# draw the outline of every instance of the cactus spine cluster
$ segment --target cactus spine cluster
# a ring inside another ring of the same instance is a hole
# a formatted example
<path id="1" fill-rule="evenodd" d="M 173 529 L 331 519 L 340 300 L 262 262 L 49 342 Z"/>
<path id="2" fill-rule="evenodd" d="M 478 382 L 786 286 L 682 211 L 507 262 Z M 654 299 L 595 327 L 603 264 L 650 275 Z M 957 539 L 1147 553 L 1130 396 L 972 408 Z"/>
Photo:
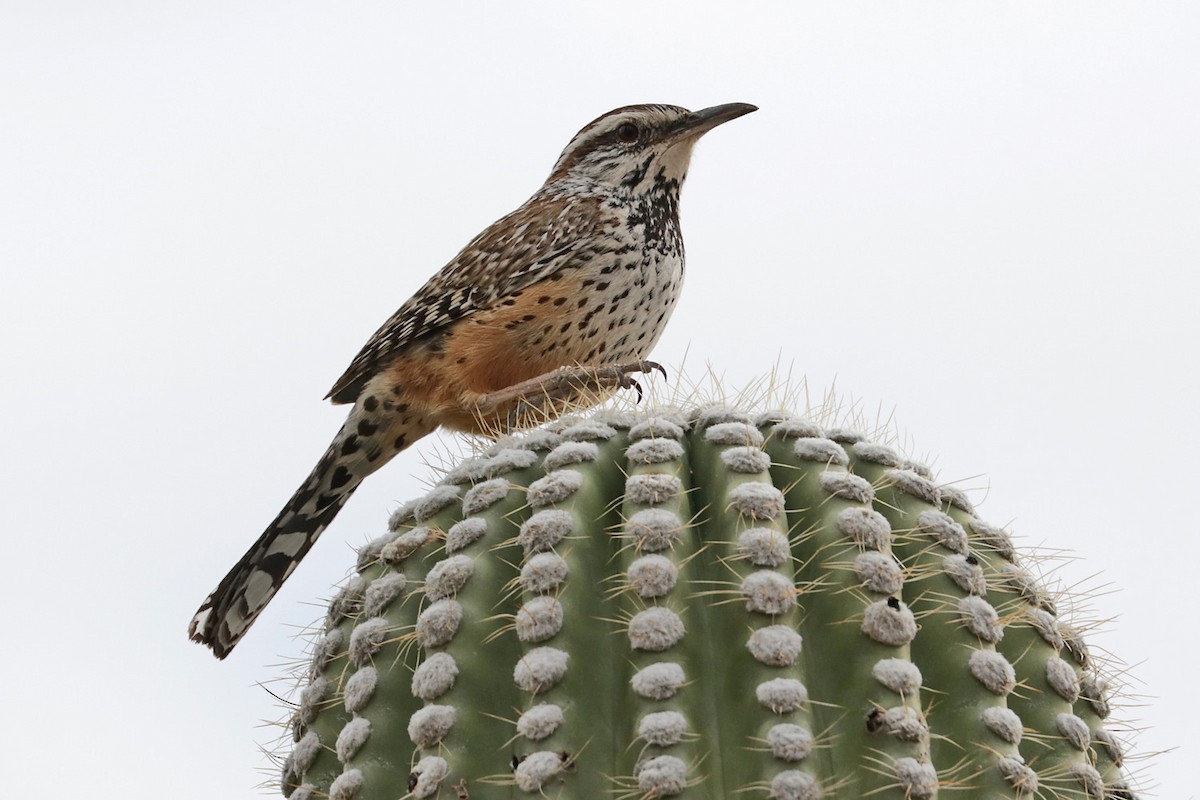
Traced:
<path id="1" fill-rule="evenodd" d="M 283 770 L 283 791 L 291 800 L 373 798 L 779 798 L 1095 798 L 1133 797 L 1122 774 L 1120 746 L 1102 724 L 1109 711 L 1105 687 L 1078 634 L 1057 619 L 1054 600 L 1023 567 L 1007 533 L 980 520 L 962 492 L 935 484 L 928 469 L 860 436 L 778 412 L 759 416 L 713 407 L 573 419 L 504 442 L 450 471 L 428 495 L 394 514 L 389 533 L 363 548 L 355 576 L 333 600 L 292 725 L 296 742 Z"/>

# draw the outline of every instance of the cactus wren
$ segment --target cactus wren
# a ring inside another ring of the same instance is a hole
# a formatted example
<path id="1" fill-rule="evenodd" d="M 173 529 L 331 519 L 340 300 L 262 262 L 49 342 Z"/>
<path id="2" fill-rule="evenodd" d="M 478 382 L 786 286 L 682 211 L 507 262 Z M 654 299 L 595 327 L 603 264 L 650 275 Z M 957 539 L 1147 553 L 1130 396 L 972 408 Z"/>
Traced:
<path id="1" fill-rule="evenodd" d="M 188 634 L 224 659 L 241 638 L 363 479 L 435 427 L 491 435 L 511 427 L 527 404 L 550 413 L 635 383 L 627 376 L 658 366 L 643 360 L 659 338 L 678 298 L 685 268 L 677 202 L 696 140 L 714 127 L 757 109 L 737 102 L 693 112 L 671 105 L 636 105 L 616 109 L 589 123 L 568 143 L 543 186 L 525 204 L 485 229 L 378 329 L 326 396 L 337 404 L 353 404 L 348 418 L 308 478 L 254 545 L 229 572 L 192 618 Z"/>

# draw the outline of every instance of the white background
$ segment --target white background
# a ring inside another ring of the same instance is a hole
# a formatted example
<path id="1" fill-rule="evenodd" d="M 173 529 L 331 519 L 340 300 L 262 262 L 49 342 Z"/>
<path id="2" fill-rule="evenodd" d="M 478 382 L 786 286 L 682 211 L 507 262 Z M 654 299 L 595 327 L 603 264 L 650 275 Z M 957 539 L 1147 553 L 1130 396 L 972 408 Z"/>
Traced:
<path id="1" fill-rule="evenodd" d="M 1112 619 L 1093 640 L 1130 662 L 1140 752 L 1168 751 L 1141 767 L 1161 797 L 1196 797 L 1196 491 L 1200 131 L 1200 5 L 1186 2 L 707 4 L 697 3 L 308 3 L 7 3 L 0 26 L 0 309 L 3 658 L 0 664 L 7 797 L 251 798 L 274 772 L 255 745 L 274 737 L 258 723 L 281 712 L 262 686 L 300 652 L 290 633 L 319 614 L 311 604 L 353 563 L 351 547 L 381 532 L 389 509 L 421 492 L 430 446 L 414 448 L 365 485 L 231 659 L 220 664 L 184 636 L 189 615 L 305 476 L 344 413 L 319 400 L 376 326 L 480 228 L 526 199 L 579 126 L 612 107 L 639 101 L 701 106 L 746 100 L 763 110 L 715 131 L 698 146 L 682 206 L 690 269 L 684 298 L 656 354 L 665 364 L 714 365 L 736 386 L 785 363 L 818 394 L 832 383 L 870 416 L 894 414 L 918 454 L 934 453 L 942 479 L 969 478 L 988 520 L 1009 525 L 1024 543 L 1071 550 L 1082 558 L 1061 568 L 1065 582 L 1098 588 L 1093 615 Z"/>

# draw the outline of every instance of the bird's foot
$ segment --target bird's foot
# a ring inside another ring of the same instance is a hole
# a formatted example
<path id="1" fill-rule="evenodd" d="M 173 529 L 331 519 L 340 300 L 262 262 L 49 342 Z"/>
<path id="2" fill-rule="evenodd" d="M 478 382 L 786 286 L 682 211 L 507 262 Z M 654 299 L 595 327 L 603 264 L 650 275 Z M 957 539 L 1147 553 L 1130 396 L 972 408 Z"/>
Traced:
<path id="1" fill-rule="evenodd" d="M 594 367 L 580 366 L 565 366 L 526 381 L 480 396 L 475 403 L 477 413 L 484 419 L 493 418 L 505 408 L 510 408 L 506 421 L 509 429 L 545 422 L 552 416 L 562 412 L 564 406 L 589 406 L 599 402 L 610 390 L 635 389 L 639 403 L 644 395 L 642 387 L 632 374 L 659 371 L 666 379 L 667 373 L 663 365 L 650 361 L 637 361 L 623 364 Z"/>

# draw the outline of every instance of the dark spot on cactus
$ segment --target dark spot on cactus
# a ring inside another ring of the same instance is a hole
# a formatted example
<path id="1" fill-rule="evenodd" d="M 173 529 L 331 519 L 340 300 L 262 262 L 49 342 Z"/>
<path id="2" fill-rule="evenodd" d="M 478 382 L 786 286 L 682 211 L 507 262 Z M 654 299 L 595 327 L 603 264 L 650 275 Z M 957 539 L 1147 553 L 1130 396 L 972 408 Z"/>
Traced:
<path id="1" fill-rule="evenodd" d="M 453 786 L 457 800 L 469 800 L 469 792 L 467 788 L 465 777 Z"/>
<path id="2" fill-rule="evenodd" d="M 893 610 L 900 610 L 900 602 L 897 598 L 893 597 L 889 597 L 886 602 L 888 607 Z"/>
<path id="3" fill-rule="evenodd" d="M 867 732 L 872 734 L 877 733 L 884 728 L 885 720 L 885 712 L 880 708 L 876 707 L 871 710 L 867 716 L 866 721 L 866 728 Z"/>
<path id="4" fill-rule="evenodd" d="M 510 764 L 510 768 L 513 772 L 518 768 L 523 761 L 527 758 L 527 754 L 514 754 L 511 759 Z"/>
<path id="5" fill-rule="evenodd" d="M 414 791 L 417 785 L 419 780 L 419 776 L 415 772 L 411 772 L 408 779 L 407 784 L 408 791 L 410 792 Z"/>
<path id="6" fill-rule="evenodd" d="M 569 752 L 564 750 L 559 752 L 558 754 L 563 766 L 563 770 L 571 770 L 575 767 L 574 756 Z"/>
<path id="7" fill-rule="evenodd" d="M 966 563 L 972 566 L 978 565 L 978 560 L 975 556 L 971 555 L 967 555 L 965 558 Z"/>

